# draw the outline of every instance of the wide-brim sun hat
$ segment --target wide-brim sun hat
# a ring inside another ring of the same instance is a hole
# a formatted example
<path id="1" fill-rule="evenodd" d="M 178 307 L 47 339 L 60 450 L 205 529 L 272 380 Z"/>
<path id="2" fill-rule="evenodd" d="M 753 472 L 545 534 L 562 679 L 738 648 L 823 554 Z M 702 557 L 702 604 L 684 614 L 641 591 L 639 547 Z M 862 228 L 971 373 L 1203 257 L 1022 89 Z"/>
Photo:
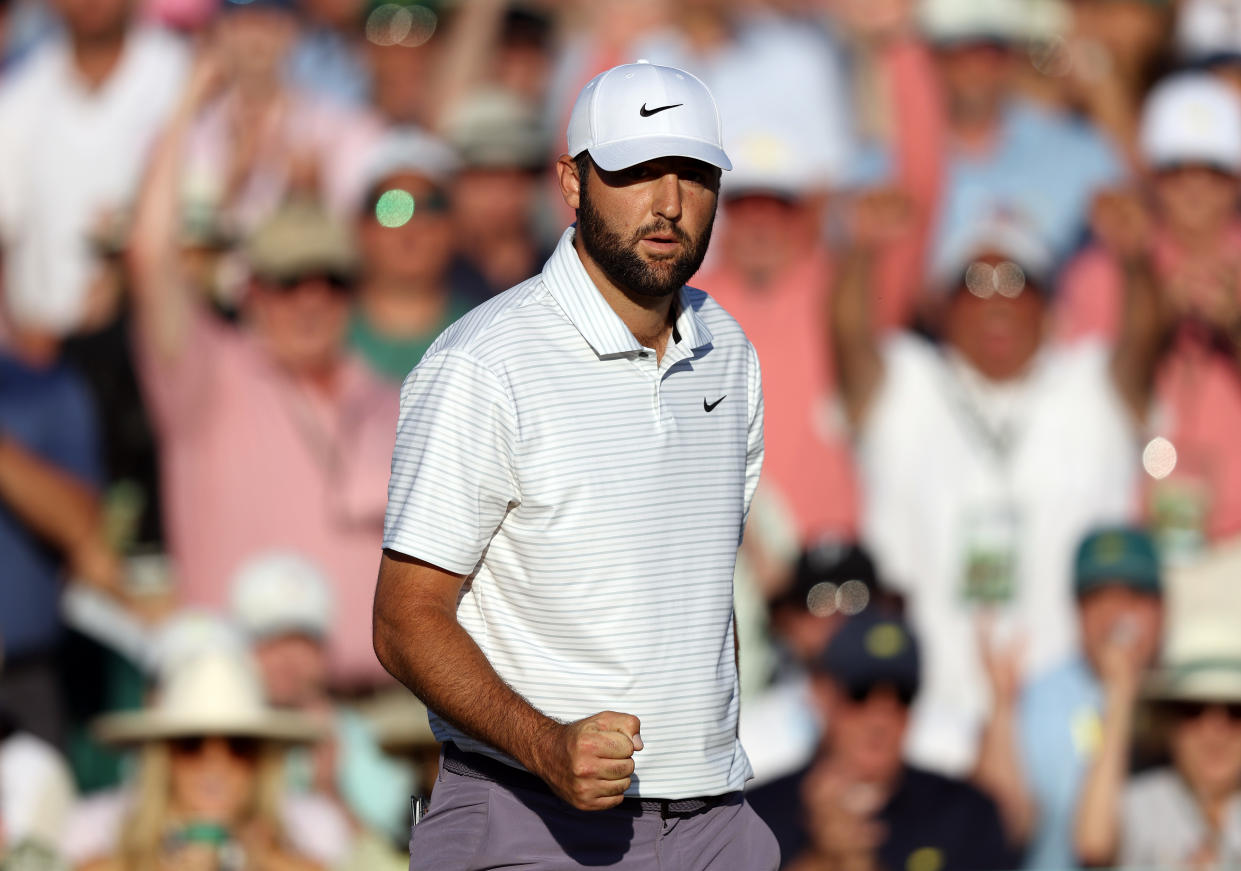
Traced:
<path id="1" fill-rule="evenodd" d="M 1235 623 L 1224 618 L 1197 620 L 1192 624 L 1173 628 L 1160 665 L 1144 684 L 1143 695 L 1150 702 L 1182 702 L 1229 703 L 1241 702 L 1241 635 Z"/>
<path id="2" fill-rule="evenodd" d="M 158 689 L 153 705 L 143 710 L 105 715 L 94 722 L 95 733 L 102 741 L 115 744 L 136 744 L 194 736 L 248 737 L 279 742 L 300 743 L 311 742 L 322 736 L 323 728 L 316 720 L 300 712 L 276 710 L 266 703 L 261 683 L 252 659 L 237 652 L 209 652 L 178 664 Z"/>

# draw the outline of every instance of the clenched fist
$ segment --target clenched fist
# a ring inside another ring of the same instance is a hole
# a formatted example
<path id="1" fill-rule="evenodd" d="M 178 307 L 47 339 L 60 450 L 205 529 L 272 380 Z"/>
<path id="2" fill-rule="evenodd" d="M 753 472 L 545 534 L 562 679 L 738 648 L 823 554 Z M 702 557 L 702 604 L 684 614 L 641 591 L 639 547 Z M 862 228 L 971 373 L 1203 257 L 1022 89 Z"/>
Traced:
<path id="1" fill-rule="evenodd" d="M 572 723 L 553 725 L 544 733 L 539 743 L 535 773 L 545 781 L 557 795 L 576 808 L 583 810 L 601 810 L 617 806 L 622 800 L 635 768 L 633 754 L 644 747 L 639 733 L 640 723 L 637 717 L 623 713 L 605 711 Z"/>

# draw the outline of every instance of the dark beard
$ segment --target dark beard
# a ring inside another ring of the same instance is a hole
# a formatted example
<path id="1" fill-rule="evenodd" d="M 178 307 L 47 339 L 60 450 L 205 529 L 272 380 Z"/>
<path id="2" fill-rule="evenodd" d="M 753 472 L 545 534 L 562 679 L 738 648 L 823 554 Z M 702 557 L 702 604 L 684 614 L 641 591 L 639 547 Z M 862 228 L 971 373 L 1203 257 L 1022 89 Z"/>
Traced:
<path id="1" fill-rule="evenodd" d="M 616 232 L 607 226 L 589 198 L 584 178 L 580 189 L 577 216 L 577 233 L 587 253 L 613 284 L 628 295 L 652 298 L 665 297 L 679 290 L 699 269 L 705 257 L 713 227 L 714 215 L 698 239 L 692 241 L 680 226 L 664 221 L 657 221 L 639 228 L 627 245 Z M 650 262 L 644 261 L 635 248 L 641 238 L 652 233 L 670 234 L 684 245 L 682 253 L 674 258 Z"/>

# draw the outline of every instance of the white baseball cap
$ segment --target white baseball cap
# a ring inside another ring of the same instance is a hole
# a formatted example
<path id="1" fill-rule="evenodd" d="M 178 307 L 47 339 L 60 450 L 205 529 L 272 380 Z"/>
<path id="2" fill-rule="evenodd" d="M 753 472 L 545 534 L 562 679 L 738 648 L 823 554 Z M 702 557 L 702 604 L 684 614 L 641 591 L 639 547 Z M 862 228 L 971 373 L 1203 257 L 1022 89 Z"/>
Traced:
<path id="1" fill-rule="evenodd" d="M 640 60 L 636 63 L 617 66 L 596 76 L 581 91 L 573 108 L 567 131 L 568 153 L 574 157 L 587 150 L 598 166 L 608 171 L 620 170 L 655 158 L 677 156 L 698 159 L 727 171 L 733 166 L 724 150 L 722 127 L 716 102 L 705 85 L 689 72 Z"/>
<path id="2" fill-rule="evenodd" d="M 1054 255 L 1037 231 L 1032 220 L 1012 205 L 995 203 L 992 208 L 983 210 L 970 222 L 949 233 L 939 244 L 931 269 L 931 282 L 937 288 L 946 288 L 961 280 L 970 264 L 981 255 L 994 254 L 1016 262 L 1033 282 L 1046 292 L 1051 290 L 1050 284 L 1055 265 Z"/>
<path id="3" fill-rule="evenodd" d="M 1237 57 L 1241 53 L 1241 10 L 1235 0 L 1185 0 L 1177 10 L 1176 44 L 1181 57 L 1193 61 L 1210 61 Z"/>
<path id="4" fill-rule="evenodd" d="M 1188 163 L 1208 164 L 1241 175 L 1241 100 L 1222 82 L 1207 73 L 1185 73 L 1168 78 L 1156 86 L 1146 101 L 1139 133 L 1140 150 L 1147 163 L 1155 168 Z"/>
<path id="5" fill-rule="evenodd" d="M 252 557 L 241 566 L 234 578 L 232 592 L 232 611 L 240 627 L 253 639 L 289 634 L 304 634 L 318 638 L 325 638 L 330 632 L 333 603 L 330 579 L 315 562 L 296 552 L 271 551 Z"/>
<path id="6" fill-rule="evenodd" d="M 724 196 L 736 196 L 748 193 L 767 193 L 791 199 L 799 199 L 816 190 L 825 190 L 830 186 L 831 178 L 823 167 L 815 165 L 811 155 L 799 142 L 794 132 L 784 125 L 774 123 L 750 124 L 730 139 L 731 149 L 735 158 L 734 169 L 723 184 Z"/>

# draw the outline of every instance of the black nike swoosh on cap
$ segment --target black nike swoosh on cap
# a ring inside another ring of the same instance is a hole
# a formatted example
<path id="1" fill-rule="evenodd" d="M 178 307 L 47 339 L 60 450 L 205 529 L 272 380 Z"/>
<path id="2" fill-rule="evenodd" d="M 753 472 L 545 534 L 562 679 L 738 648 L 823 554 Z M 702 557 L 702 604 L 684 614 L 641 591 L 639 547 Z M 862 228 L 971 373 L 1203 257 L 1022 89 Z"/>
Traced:
<path id="1" fill-rule="evenodd" d="M 651 109 L 647 109 L 645 102 L 640 109 L 640 115 L 643 117 L 649 117 L 663 111 L 682 106 L 685 104 L 672 104 Z"/>

